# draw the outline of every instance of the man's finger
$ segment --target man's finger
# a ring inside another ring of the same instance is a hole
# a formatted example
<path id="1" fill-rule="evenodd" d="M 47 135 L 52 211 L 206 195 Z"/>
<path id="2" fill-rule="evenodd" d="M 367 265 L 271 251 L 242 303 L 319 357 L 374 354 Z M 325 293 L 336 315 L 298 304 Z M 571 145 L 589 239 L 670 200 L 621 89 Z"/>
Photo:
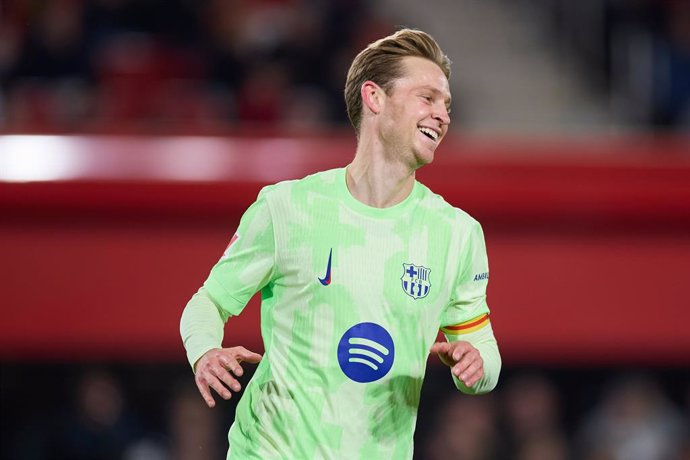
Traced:
<path id="1" fill-rule="evenodd" d="M 217 378 L 213 378 L 210 382 L 210 387 L 214 389 L 221 397 L 227 400 L 231 398 L 232 394 Z"/>
<path id="2" fill-rule="evenodd" d="M 237 359 L 233 357 L 228 357 L 224 356 L 219 359 L 222 366 L 226 369 L 230 371 L 235 375 L 239 377 L 243 376 L 243 370 Z"/>
<path id="3" fill-rule="evenodd" d="M 469 349 L 463 354 L 461 359 L 457 360 L 455 367 L 459 368 L 462 373 L 467 370 L 471 364 L 478 360 L 479 358 L 478 354 L 474 353 L 473 354 L 473 350 Z M 455 353 L 454 356 L 455 358 Z"/>
<path id="4" fill-rule="evenodd" d="M 467 387 L 471 387 L 479 381 L 484 375 L 483 369 L 484 368 L 480 369 L 470 377 L 466 383 Z"/>
<path id="5" fill-rule="evenodd" d="M 228 387 L 237 392 L 241 390 L 241 386 L 237 380 L 233 378 L 229 372 L 224 368 L 219 366 L 212 369 L 213 374 L 221 380 Z"/>
<path id="6" fill-rule="evenodd" d="M 215 405 L 215 401 L 210 392 L 207 385 L 203 379 L 197 378 L 195 381 L 198 389 L 202 397 L 208 406 L 212 409 Z"/>
<path id="7" fill-rule="evenodd" d="M 482 378 L 484 374 L 483 372 L 483 368 L 478 368 L 475 372 L 466 374 L 465 378 L 460 378 L 467 387 L 471 387 L 475 384 Z"/>
<path id="8" fill-rule="evenodd" d="M 466 369 L 464 373 L 467 376 L 471 376 L 475 374 L 483 368 L 483 363 L 481 359 L 477 359 L 477 360 L 471 363 Z"/>
<path id="9" fill-rule="evenodd" d="M 465 368 L 461 368 L 459 372 L 459 378 L 465 382 L 469 380 L 481 369 L 483 364 L 479 359 L 470 363 Z"/>
<path id="10" fill-rule="evenodd" d="M 455 342 L 454 350 L 452 352 L 452 358 L 455 362 L 459 362 L 463 357 L 473 349 L 468 343 L 464 342 Z"/>
<path id="11" fill-rule="evenodd" d="M 447 342 L 437 342 L 432 345 L 430 352 L 435 353 L 446 353 L 448 352 L 450 348 L 450 344 Z"/>
<path id="12" fill-rule="evenodd" d="M 257 363 L 261 361 L 262 357 L 262 355 L 257 353 L 252 352 L 244 348 L 241 348 L 240 352 L 238 354 L 242 361 L 245 361 L 251 363 Z"/>

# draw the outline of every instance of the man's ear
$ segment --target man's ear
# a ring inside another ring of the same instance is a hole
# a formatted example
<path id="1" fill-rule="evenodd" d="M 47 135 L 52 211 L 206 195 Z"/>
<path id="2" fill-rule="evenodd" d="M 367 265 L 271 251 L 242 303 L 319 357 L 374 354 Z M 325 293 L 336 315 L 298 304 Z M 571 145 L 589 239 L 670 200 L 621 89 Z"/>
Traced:
<path id="1" fill-rule="evenodd" d="M 384 101 L 385 92 L 381 87 L 372 81 L 368 80 L 363 83 L 360 90 L 363 106 L 365 108 L 374 114 L 378 114 L 382 109 Z"/>

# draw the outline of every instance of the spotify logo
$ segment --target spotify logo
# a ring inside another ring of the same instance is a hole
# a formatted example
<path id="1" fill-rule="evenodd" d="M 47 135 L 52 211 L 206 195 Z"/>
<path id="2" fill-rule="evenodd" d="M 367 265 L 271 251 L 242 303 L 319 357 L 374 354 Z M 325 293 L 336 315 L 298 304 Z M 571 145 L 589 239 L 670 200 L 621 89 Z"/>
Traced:
<path id="1" fill-rule="evenodd" d="M 380 325 L 373 323 L 366 322 L 357 324 L 346 331 L 340 340 L 338 347 L 338 362 L 345 375 L 353 381 L 364 383 L 373 382 L 385 376 L 391 369 L 394 359 L 394 344 L 391 335 Z"/>

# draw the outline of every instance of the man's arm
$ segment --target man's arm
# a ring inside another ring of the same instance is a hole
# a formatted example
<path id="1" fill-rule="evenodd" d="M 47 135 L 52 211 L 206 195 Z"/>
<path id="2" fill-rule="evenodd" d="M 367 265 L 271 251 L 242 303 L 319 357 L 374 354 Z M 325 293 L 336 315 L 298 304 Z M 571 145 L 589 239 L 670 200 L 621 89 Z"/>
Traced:
<path id="1" fill-rule="evenodd" d="M 221 348 L 225 324 L 229 315 L 218 308 L 208 294 L 203 286 L 189 301 L 183 311 L 180 323 L 180 332 L 187 355 L 188 361 L 195 372 L 198 359 L 208 351 L 214 348 Z"/>
<path id="2" fill-rule="evenodd" d="M 225 323 L 229 317 L 239 315 L 251 297 L 269 283 L 274 273 L 275 261 L 275 247 L 271 215 L 264 188 L 257 199 L 242 216 L 239 226 L 222 256 L 212 269 L 204 285 L 191 299 L 183 311 L 180 326 L 180 331 L 190 364 L 195 372 L 195 380 L 201 394 L 210 407 L 215 406 L 210 387 L 227 400 L 232 396 L 228 388 L 238 392 L 241 386 L 234 377 L 242 375 L 243 371 L 240 363 L 244 361 L 256 363 L 261 359 L 261 355 L 249 351 L 242 347 L 221 348 Z"/>
<path id="3" fill-rule="evenodd" d="M 456 387 L 461 391 L 468 394 L 479 394 L 489 392 L 496 386 L 500 372 L 501 360 L 489 318 L 489 310 L 486 300 L 486 293 L 489 277 L 489 268 L 483 232 L 478 222 L 472 220 L 463 233 L 464 240 L 461 245 L 459 260 L 461 268 L 455 283 L 452 300 L 444 312 L 441 322 L 441 330 L 448 341 L 433 344 L 431 351 L 437 353 L 442 361 L 450 367 Z"/>
<path id="4" fill-rule="evenodd" d="M 230 399 L 232 395 L 228 388 L 236 392 L 241 391 L 241 386 L 234 376 L 239 377 L 244 373 L 240 363 L 244 361 L 255 363 L 261 361 L 261 355 L 252 352 L 242 347 L 221 348 L 224 328 L 228 315 L 219 309 L 203 287 L 190 299 L 183 312 L 180 324 L 180 331 L 190 364 L 195 372 L 195 382 L 202 396 L 209 407 L 215 407 L 215 402 L 210 391 L 211 387 L 224 399 Z"/>

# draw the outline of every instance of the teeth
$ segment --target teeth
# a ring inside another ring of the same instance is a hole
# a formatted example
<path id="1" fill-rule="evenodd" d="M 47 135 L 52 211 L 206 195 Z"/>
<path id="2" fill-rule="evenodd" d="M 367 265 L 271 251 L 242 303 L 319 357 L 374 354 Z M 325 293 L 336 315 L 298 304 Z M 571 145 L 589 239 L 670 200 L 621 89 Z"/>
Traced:
<path id="1" fill-rule="evenodd" d="M 435 141 L 438 139 L 438 133 L 435 131 L 431 129 L 424 127 L 420 127 L 419 130 L 423 133 L 428 136 Z"/>

